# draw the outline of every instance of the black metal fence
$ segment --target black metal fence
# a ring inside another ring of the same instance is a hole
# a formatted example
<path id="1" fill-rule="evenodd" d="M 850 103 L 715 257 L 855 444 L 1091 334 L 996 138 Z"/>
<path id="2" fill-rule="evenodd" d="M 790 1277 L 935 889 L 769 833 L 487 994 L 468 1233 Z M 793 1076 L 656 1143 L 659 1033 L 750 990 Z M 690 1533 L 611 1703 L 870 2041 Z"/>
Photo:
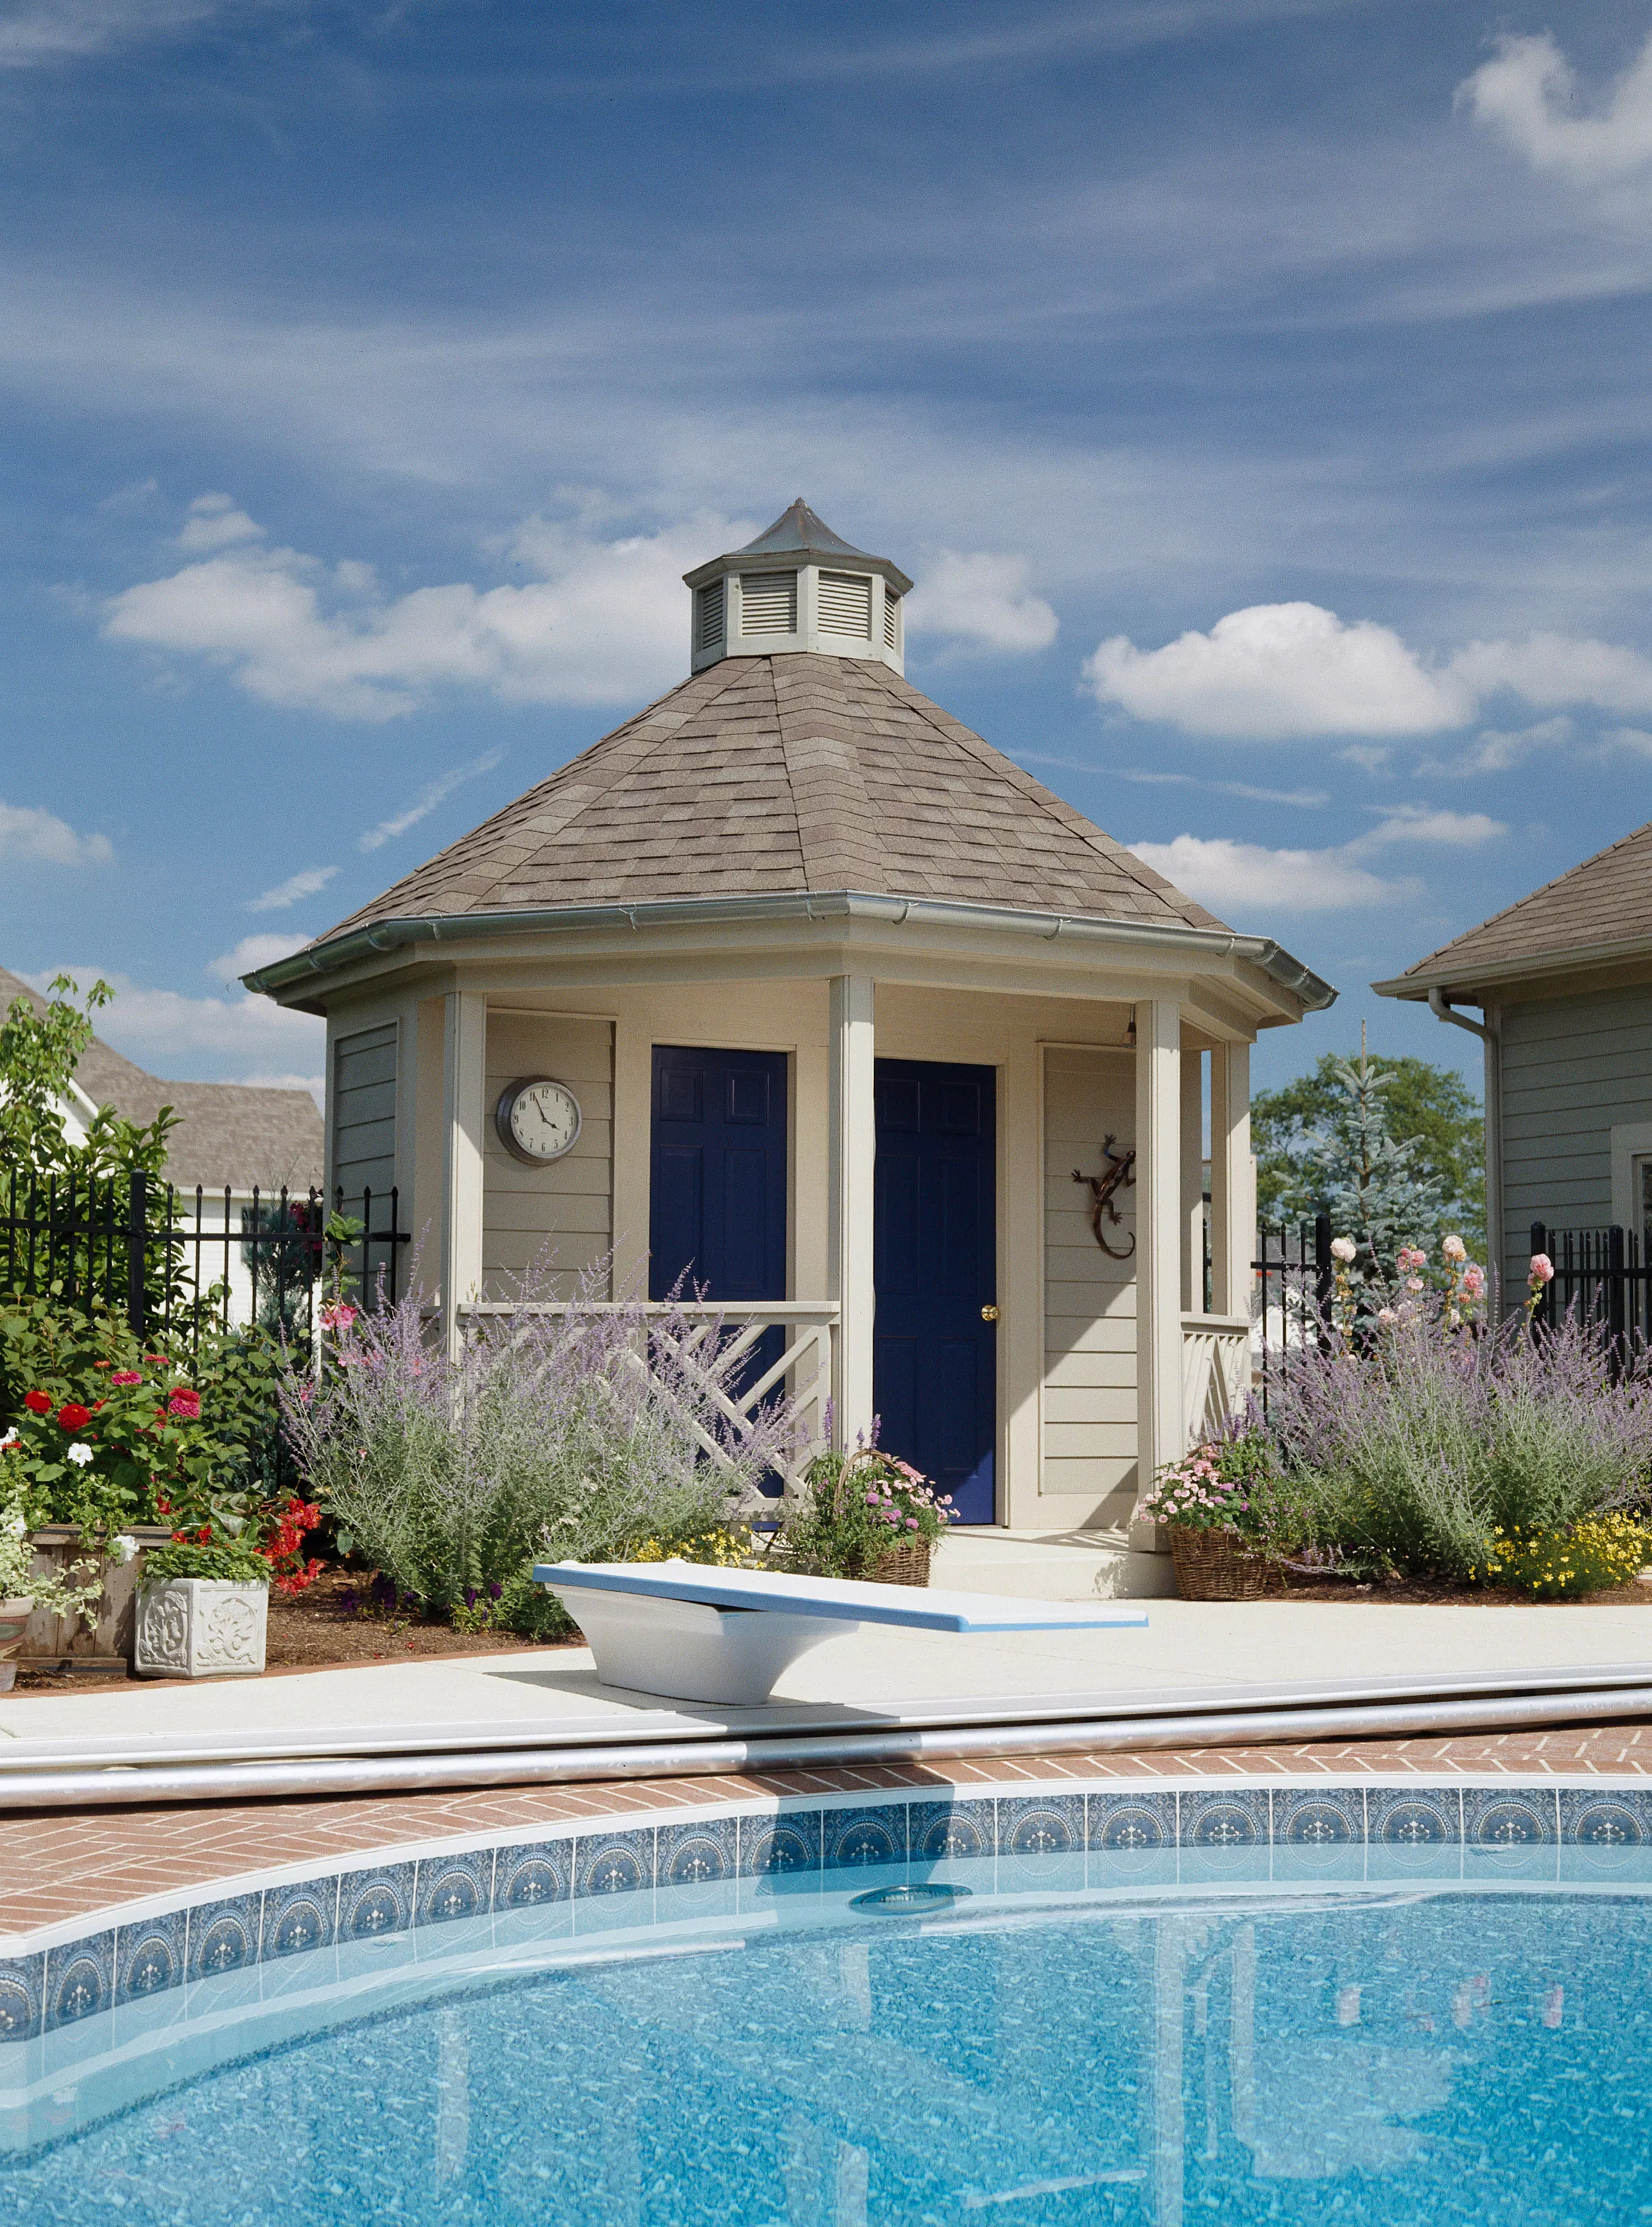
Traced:
<path id="1" fill-rule="evenodd" d="M 1252 1375 L 1260 1376 L 1259 1396 L 1266 1414 L 1273 1367 L 1289 1348 L 1322 1338 L 1334 1291 L 1334 1264 L 1330 1249 L 1332 1232 L 1330 1218 L 1323 1215 L 1296 1226 L 1259 1224 L 1260 1256 L 1252 1264 L 1256 1281 L 1252 1314 L 1260 1347 Z"/>
<path id="2" fill-rule="evenodd" d="M 1592 1229 L 1556 1230 L 1540 1222 L 1530 1225 L 1532 1254 L 1547 1254 L 1556 1271 L 1543 1296 L 1537 1318 L 1553 1324 L 1574 1311 L 1580 1319 L 1598 1324 L 1610 1336 L 1619 1356 L 1626 1357 L 1652 1339 L 1652 1267 L 1644 1259 L 1642 1235 L 1617 1225 Z"/>
<path id="3" fill-rule="evenodd" d="M 313 1335 L 316 1309 L 339 1274 L 368 1304 L 398 1296 L 401 1249 L 411 1239 L 400 1227 L 399 1190 L 346 1199 L 345 1192 L 232 1186 L 181 1190 L 135 1171 L 79 1182 L 0 1165 L 0 1292 L 43 1293 L 56 1286 L 67 1304 L 88 1309 L 99 1304 L 123 1312 L 138 1337 L 185 1331 L 194 1338 L 211 1322 L 258 1324 L 302 1342 Z M 331 1217 L 346 1216 L 347 1203 L 353 1230 Z"/>

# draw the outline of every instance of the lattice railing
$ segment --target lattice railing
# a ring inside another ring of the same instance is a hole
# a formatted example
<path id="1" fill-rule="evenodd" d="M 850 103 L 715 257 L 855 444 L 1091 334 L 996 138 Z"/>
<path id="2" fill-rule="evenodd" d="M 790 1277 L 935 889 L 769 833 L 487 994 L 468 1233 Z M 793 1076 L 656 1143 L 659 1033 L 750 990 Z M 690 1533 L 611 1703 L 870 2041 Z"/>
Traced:
<path id="1" fill-rule="evenodd" d="M 1196 1445 L 1219 1431 L 1227 1417 L 1242 1408 L 1251 1387 L 1251 1325 L 1247 1318 L 1187 1314 L 1183 1316 L 1183 1407 L 1188 1446 Z"/>

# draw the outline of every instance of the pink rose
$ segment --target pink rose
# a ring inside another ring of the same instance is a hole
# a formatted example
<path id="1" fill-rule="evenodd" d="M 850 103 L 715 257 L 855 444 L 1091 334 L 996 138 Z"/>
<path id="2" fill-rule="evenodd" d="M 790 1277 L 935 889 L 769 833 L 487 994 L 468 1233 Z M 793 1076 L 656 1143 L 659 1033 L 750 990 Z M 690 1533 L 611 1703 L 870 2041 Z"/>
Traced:
<path id="1" fill-rule="evenodd" d="M 1555 1272 L 1552 1260 L 1546 1253 L 1536 1253 L 1531 1258 L 1529 1272 L 1531 1279 L 1535 1283 L 1546 1285 L 1553 1279 Z"/>

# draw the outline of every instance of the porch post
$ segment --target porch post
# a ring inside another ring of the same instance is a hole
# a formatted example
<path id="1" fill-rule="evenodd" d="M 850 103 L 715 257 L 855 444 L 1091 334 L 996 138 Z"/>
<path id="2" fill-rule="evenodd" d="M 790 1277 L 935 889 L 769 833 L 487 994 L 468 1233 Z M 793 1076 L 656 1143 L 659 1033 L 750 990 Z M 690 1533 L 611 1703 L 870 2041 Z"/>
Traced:
<path id="1" fill-rule="evenodd" d="M 1138 1492 L 1145 1493 L 1158 1469 L 1184 1452 L 1181 1292 L 1184 1226 L 1182 1215 L 1180 1006 L 1175 999 L 1138 1002 L 1136 1012 L 1137 1287 Z M 1132 1522 L 1131 1545 L 1150 1548 L 1156 1545 L 1155 1526 Z"/>
<path id="2" fill-rule="evenodd" d="M 840 1308 L 834 1376 L 834 1445 L 852 1446 L 858 1433 L 870 1433 L 873 1415 L 873 1196 L 875 1150 L 873 979 L 866 975 L 843 975 L 831 979 L 828 1036 L 828 1295 Z"/>
<path id="3" fill-rule="evenodd" d="M 1202 1054 L 1196 1049 L 1183 1045 L 1180 1063 L 1180 1202 L 1183 1235 L 1180 1305 L 1183 1312 L 1204 1312 L 1203 1106 Z"/>
<path id="4" fill-rule="evenodd" d="M 484 994 L 463 991 L 449 993 L 444 999 L 443 1165 L 443 1203 L 441 1293 L 443 1331 L 450 1354 L 457 1352 L 460 1341 L 457 1307 L 481 1293 L 483 1264 L 484 1146 L 487 999 Z"/>
<path id="5" fill-rule="evenodd" d="M 1213 1312 L 1218 1315 L 1248 1317 L 1255 1241 L 1255 1219 L 1249 1111 L 1249 1044 L 1243 1042 L 1216 1045 L 1212 1053 L 1211 1126 L 1212 1203 L 1211 1209 Z"/>

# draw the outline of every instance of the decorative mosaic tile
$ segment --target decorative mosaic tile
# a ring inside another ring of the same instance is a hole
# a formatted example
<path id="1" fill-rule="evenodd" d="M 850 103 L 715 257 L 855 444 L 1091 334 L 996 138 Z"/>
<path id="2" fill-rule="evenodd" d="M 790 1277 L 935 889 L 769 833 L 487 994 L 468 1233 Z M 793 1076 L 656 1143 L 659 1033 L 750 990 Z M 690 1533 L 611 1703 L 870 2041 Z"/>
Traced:
<path id="1" fill-rule="evenodd" d="M 191 1979 L 211 1977 L 256 1965 L 259 1960 L 261 1928 L 261 1894 L 256 1893 L 209 1902 L 189 1910 L 188 1974 Z"/>
<path id="2" fill-rule="evenodd" d="M 340 1882 L 334 1875 L 265 1890 L 263 1907 L 261 1955 L 264 1961 L 298 1954 L 331 1944 L 335 1937 Z"/>
<path id="3" fill-rule="evenodd" d="M 1469 1787 L 1462 1791 L 1464 1840 L 1466 1845 L 1481 1848 L 1507 1848 L 1553 1844 L 1558 1836 L 1555 1791 L 1552 1789 Z"/>
<path id="4" fill-rule="evenodd" d="M 494 1906 L 498 1911 L 531 1909 L 567 1900 L 572 1891 L 574 1843 L 570 1838 L 503 1846 L 495 1850 Z"/>
<path id="5" fill-rule="evenodd" d="M 746 1877 L 799 1875 L 819 1872 L 821 1865 L 821 1814 L 818 1810 L 790 1812 L 770 1817 L 743 1817 L 740 1821 L 740 1870 Z"/>
<path id="6" fill-rule="evenodd" d="M 827 1870 L 903 1864 L 907 1853 L 907 1817 L 905 1803 L 899 1802 L 864 1808 L 826 1810 L 822 1815 L 823 1864 Z"/>
<path id="7" fill-rule="evenodd" d="M 1565 1788 L 1560 1790 L 1560 1837 L 1565 1843 L 1598 1847 L 1637 1847 L 1652 1844 L 1652 1804 L 1646 1793 L 1636 1789 L 1607 1790 Z"/>
<path id="8" fill-rule="evenodd" d="M 914 1802 L 908 1805 L 909 1851 L 913 1861 L 935 1861 L 992 1856 L 997 1845 L 996 1803 L 991 1800 Z"/>
<path id="9" fill-rule="evenodd" d="M 1024 1859 L 1052 1857 L 1082 1850 L 1085 1835 L 1084 1797 L 1078 1794 L 1041 1794 L 1034 1796 L 1000 1797 L 998 1803 L 998 1841 L 1000 1853 Z"/>
<path id="10" fill-rule="evenodd" d="M 115 1956 L 116 2000 L 121 2003 L 142 2000 L 182 1985 L 186 1973 L 187 1912 L 178 1910 L 118 1930 Z"/>
<path id="11" fill-rule="evenodd" d="M 573 1891 L 576 1897 L 605 1896 L 652 1888 L 654 1883 L 655 1828 L 649 1825 L 577 1839 Z"/>
<path id="12" fill-rule="evenodd" d="M 486 1915 L 493 1905 L 494 1852 L 483 1849 L 423 1860 L 418 1863 L 414 1899 L 416 1924 L 431 1925 Z"/>
<path id="13" fill-rule="evenodd" d="M 46 1958 L 43 1952 L 16 1959 L 0 1960 L 0 2044 L 27 2041 L 36 2037 L 42 2029 Z"/>
<path id="14" fill-rule="evenodd" d="M 1311 1848 L 1364 1843 L 1366 1828 L 1363 1789 L 1274 1790 L 1272 1797 L 1272 1835 L 1275 1845 Z"/>
<path id="15" fill-rule="evenodd" d="M 1369 1841 L 1392 1847 L 1419 1848 L 1458 1844 L 1461 1835 L 1458 1790 L 1452 1788 L 1421 1790 L 1374 1788 L 1368 1790 L 1367 1800 Z"/>
<path id="16" fill-rule="evenodd" d="M 67 2026 L 109 2007 L 113 1994 L 115 1935 L 110 1930 L 47 1951 L 43 1997 L 43 2027 L 48 2032 Z"/>
<path id="17" fill-rule="evenodd" d="M 407 1930 L 412 1924 L 416 1866 L 411 1861 L 371 1867 L 341 1876 L 337 1931 L 340 1943 L 381 1938 Z"/>
<path id="18" fill-rule="evenodd" d="M 1229 1786 L 1215 1791 L 1179 1791 L 1179 1838 L 1181 1847 L 1212 1850 L 1266 1846 L 1271 1837 L 1267 1790 Z"/>
<path id="19" fill-rule="evenodd" d="M 736 1877 L 738 1864 L 737 1823 L 733 1816 L 662 1824 L 657 1831 L 656 1873 L 660 1886 L 701 1886 Z"/>
<path id="20" fill-rule="evenodd" d="M 1123 1854 L 1145 1854 L 1176 1847 L 1176 1798 L 1173 1791 L 1095 1792 L 1086 1797 L 1088 1847 Z"/>

